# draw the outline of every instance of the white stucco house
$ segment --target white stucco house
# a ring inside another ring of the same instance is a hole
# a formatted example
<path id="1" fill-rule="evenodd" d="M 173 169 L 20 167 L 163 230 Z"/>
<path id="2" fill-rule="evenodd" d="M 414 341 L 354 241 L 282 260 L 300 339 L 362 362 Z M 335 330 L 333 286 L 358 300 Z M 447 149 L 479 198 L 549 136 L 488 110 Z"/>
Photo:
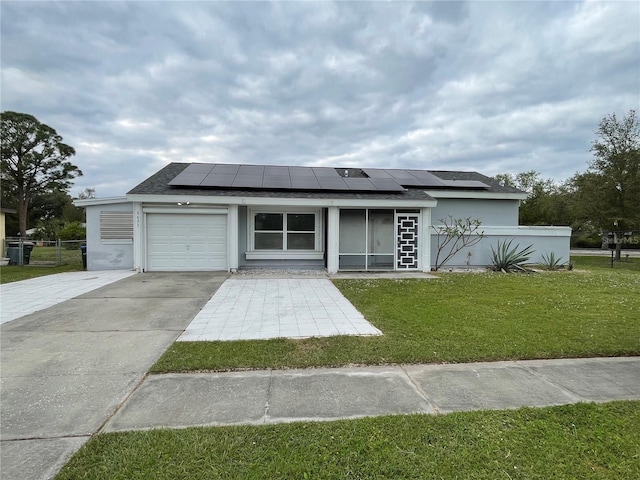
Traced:
<path id="1" fill-rule="evenodd" d="M 525 227 L 517 225 L 519 204 L 527 194 L 475 172 L 411 170 L 404 169 L 344 168 L 187 163 L 171 163 L 121 197 L 79 200 L 74 203 L 87 209 L 88 270 L 133 269 L 140 271 L 233 271 L 244 268 L 318 268 L 333 273 L 340 271 L 430 271 L 438 249 L 434 226 L 447 217 L 480 219 L 484 237 L 477 245 L 460 252 L 447 266 L 485 266 L 490 264 L 491 249 L 501 240 L 515 239 L 523 247 L 532 243 L 536 251 L 532 261 L 552 252 L 568 261 L 571 229 L 567 227 Z"/>

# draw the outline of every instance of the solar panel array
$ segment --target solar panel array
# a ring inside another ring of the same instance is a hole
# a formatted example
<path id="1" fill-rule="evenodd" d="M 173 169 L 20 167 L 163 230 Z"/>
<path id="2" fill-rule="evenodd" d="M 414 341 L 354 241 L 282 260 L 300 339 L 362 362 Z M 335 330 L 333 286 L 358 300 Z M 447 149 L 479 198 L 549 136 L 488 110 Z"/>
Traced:
<path id="1" fill-rule="evenodd" d="M 489 188 L 489 186 L 479 181 L 453 181 L 443 180 L 427 171 L 398 169 L 362 169 L 363 175 L 356 177 L 345 176 L 345 170 L 324 167 L 279 166 L 224 164 L 191 164 L 169 182 L 169 186 L 216 188 L 280 190 L 300 190 L 380 192 L 402 192 L 408 187 L 437 188 Z"/>

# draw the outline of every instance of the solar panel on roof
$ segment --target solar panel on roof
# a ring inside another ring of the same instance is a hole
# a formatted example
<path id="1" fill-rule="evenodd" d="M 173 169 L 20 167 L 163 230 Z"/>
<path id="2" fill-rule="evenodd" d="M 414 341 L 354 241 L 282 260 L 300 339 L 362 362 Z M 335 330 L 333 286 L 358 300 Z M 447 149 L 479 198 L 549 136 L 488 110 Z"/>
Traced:
<path id="1" fill-rule="evenodd" d="M 370 178 L 370 182 L 374 185 L 377 190 L 382 191 L 402 191 L 406 189 L 401 185 L 391 178 Z"/>
<path id="2" fill-rule="evenodd" d="M 202 187 L 231 187 L 234 179 L 236 175 L 223 175 L 209 174 L 202 182 L 200 185 Z"/>
<path id="3" fill-rule="evenodd" d="M 265 179 L 263 182 L 262 187 L 265 188 L 289 189 L 291 189 L 291 181 L 287 178 L 283 178 L 278 180 L 272 179 Z"/>
<path id="4" fill-rule="evenodd" d="M 418 179 L 414 177 L 408 177 L 406 178 L 397 178 L 394 180 L 400 184 L 400 185 L 405 186 L 418 187 L 423 186 L 421 181 Z"/>
<path id="5" fill-rule="evenodd" d="M 442 180 L 445 186 L 449 187 L 460 188 L 483 189 L 489 189 L 490 186 L 480 181 L 474 180 Z"/>
<path id="6" fill-rule="evenodd" d="M 321 189 L 332 190 L 351 190 L 347 185 L 340 177 L 335 178 L 321 177 L 318 179 Z"/>
<path id="7" fill-rule="evenodd" d="M 388 172 L 382 169 L 363 169 L 363 172 L 369 176 L 371 178 L 385 178 L 389 179 L 393 178 Z"/>
<path id="8" fill-rule="evenodd" d="M 227 175 L 233 174 L 233 175 L 237 174 L 240 167 L 240 165 L 224 164 L 215 164 L 215 167 L 213 169 L 211 173 L 220 174 L 229 174 Z"/>
<path id="9" fill-rule="evenodd" d="M 320 185 L 318 181 L 315 177 L 311 178 L 312 177 L 291 177 L 291 184 L 292 188 L 313 189 L 319 189 Z"/>
<path id="10" fill-rule="evenodd" d="M 206 178 L 207 174 L 203 173 L 184 173 L 184 172 L 176 176 L 171 182 L 170 180 L 169 185 L 188 186 L 196 186 L 200 185 L 202 181 Z"/>
<path id="11" fill-rule="evenodd" d="M 275 180 L 280 180 L 285 179 L 289 180 L 289 176 L 288 175 L 274 174 L 269 174 L 265 173 L 264 175 L 264 179 Z"/>
<path id="12" fill-rule="evenodd" d="M 266 166 L 265 169 L 265 175 L 284 175 L 289 176 L 289 167 L 283 166 Z"/>
<path id="13" fill-rule="evenodd" d="M 209 164 L 195 163 L 187 166 L 187 167 L 182 173 L 196 174 L 197 173 L 204 173 L 209 174 L 216 164 Z"/>
<path id="14" fill-rule="evenodd" d="M 238 174 L 241 175 L 263 175 L 265 167 L 264 166 L 252 165 L 248 165 L 246 166 L 244 165 L 239 167 Z"/>
<path id="15" fill-rule="evenodd" d="M 405 170 L 399 169 L 386 169 L 385 171 L 392 177 L 398 179 L 414 179 L 415 177 Z"/>
<path id="16" fill-rule="evenodd" d="M 351 190 L 362 190 L 366 191 L 377 190 L 374 184 L 369 181 L 369 179 L 363 178 L 344 178 L 343 180 L 349 188 Z"/>
<path id="17" fill-rule="evenodd" d="M 425 171 L 413 170 L 407 171 L 418 180 L 420 186 L 425 187 L 432 187 L 443 186 L 445 185 L 442 180 L 429 172 Z"/>
<path id="18" fill-rule="evenodd" d="M 331 168 L 323 167 L 312 167 L 312 169 L 316 177 L 327 177 L 340 178 L 335 169 Z"/>
<path id="19" fill-rule="evenodd" d="M 314 173 L 311 167 L 303 167 L 291 166 L 293 167 L 289 167 L 289 174 L 292 178 L 295 177 L 315 177 Z"/>
<path id="20" fill-rule="evenodd" d="M 225 188 L 266 189 L 286 189 L 379 192 L 397 192 L 406 190 L 405 187 L 420 188 L 476 189 L 490 189 L 489 185 L 477 180 L 444 180 L 428 171 L 407 169 L 336 169 L 327 167 L 273 166 L 221 164 L 191 164 L 168 183 L 172 186 Z M 362 173 L 358 176 L 350 174 L 355 170 Z M 342 171 L 348 171 L 350 175 L 340 176 Z"/>
<path id="21" fill-rule="evenodd" d="M 263 175 L 243 175 L 239 174 L 235 176 L 235 177 L 231 186 L 236 187 L 254 188 L 258 188 L 262 187 L 263 179 Z"/>

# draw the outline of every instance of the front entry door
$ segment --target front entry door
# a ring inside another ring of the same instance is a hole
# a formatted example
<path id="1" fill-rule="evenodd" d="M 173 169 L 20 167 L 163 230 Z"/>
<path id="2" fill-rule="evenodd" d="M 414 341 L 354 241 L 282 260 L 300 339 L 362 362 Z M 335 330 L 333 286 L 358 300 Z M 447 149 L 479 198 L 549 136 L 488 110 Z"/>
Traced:
<path id="1" fill-rule="evenodd" d="M 415 270 L 419 268 L 419 221 L 419 214 L 396 214 L 396 270 Z"/>

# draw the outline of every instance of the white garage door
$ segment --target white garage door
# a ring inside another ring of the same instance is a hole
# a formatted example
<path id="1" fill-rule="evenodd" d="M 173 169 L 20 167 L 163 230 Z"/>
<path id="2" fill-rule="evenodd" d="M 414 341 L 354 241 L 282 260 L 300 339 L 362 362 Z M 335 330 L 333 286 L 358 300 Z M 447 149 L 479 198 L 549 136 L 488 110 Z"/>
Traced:
<path id="1" fill-rule="evenodd" d="M 225 214 L 167 214 L 156 213 L 147 215 L 147 271 L 210 271 L 227 269 L 227 234 L 226 230 L 227 218 Z"/>

